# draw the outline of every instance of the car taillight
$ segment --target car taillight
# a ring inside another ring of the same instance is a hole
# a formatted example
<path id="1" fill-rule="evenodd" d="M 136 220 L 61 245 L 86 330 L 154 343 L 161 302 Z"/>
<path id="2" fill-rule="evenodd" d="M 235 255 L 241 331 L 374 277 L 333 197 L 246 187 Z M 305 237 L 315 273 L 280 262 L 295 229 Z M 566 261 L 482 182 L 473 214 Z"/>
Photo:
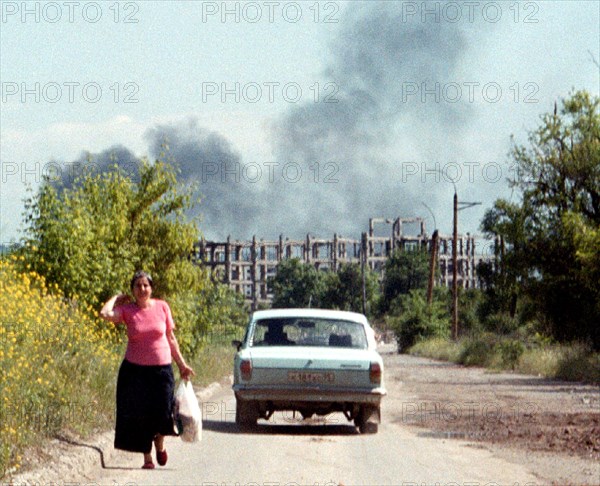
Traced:
<path id="1" fill-rule="evenodd" d="M 371 362 L 370 367 L 370 381 L 377 384 L 381 383 L 381 380 L 382 372 L 380 364 L 377 362 Z"/>
<path id="2" fill-rule="evenodd" d="M 247 360 L 245 359 L 241 361 L 240 366 L 241 378 L 246 381 L 251 379 L 252 375 L 252 364 L 251 360 Z"/>

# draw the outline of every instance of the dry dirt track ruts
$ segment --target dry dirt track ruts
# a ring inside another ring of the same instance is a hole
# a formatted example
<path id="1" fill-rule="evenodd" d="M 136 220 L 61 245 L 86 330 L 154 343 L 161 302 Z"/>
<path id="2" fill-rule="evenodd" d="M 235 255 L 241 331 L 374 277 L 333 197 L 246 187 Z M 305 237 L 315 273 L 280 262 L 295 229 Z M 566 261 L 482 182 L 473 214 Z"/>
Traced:
<path id="1" fill-rule="evenodd" d="M 600 394 L 597 388 L 578 384 L 549 381 L 523 375 L 501 374 L 397 354 L 390 345 L 381 348 L 385 362 L 388 393 L 383 406 L 383 422 L 377 435 L 359 435 L 342 415 L 334 414 L 320 422 L 307 424 L 290 415 L 277 414 L 268 422 L 261 421 L 253 432 L 239 433 L 234 423 L 235 403 L 229 386 L 224 386 L 203 401 L 204 421 L 203 440 L 196 444 L 185 444 L 173 437 L 166 440 L 170 458 L 166 467 L 150 471 L 141 471 L 141 456 L 114 451 L 106 441 L 98 446 L 103 450 L 104 468 L 98 459 L 81 474 L 73 470 L 54 468 L 51 475 L 41 470 L 14 479 L 17 485 L 28 479 L 40 484 L 77 482 L 81 484 L 242 485 L 424 485 L 491 485 L 531 486 L 573 484 L 600 485 L 600 467 L 598 463 L 598 426 Z"/>
<path id="2" fill-rule="evenodd" d="M 551 484 L 579 484 L 600 485 L 600 389 L 596 386 L 509 373 L 498 373 L 479 368 L 467 368 L 450 363 L 388 353 L 386 361 L 390 372 L 387 380 L 398 380 L 401 384 L 400 402 L 394 409 L 395 420 L 425 436 L 473 441 L 474 446 L 487 448 L 500 456 L 526 465 L 540 478 Z"/>
<path id="3" fill-rule="evenodd" d="M 600 395 L 597 387 L 515 374 L 493 373 L 477 368 L 466 369 L 456 365 L 426 360 L 414 359 L 404 365 L 404 376 L 399 378 L 404 382 L 404 390 L 419 398 L 413 402 L 403 404 L 402 423 L 433 429 L 433 435 L 462 437 L 479 441 L 518 446 L 529 451 L 560 452 L 572 456 L 600 461 Z"/>

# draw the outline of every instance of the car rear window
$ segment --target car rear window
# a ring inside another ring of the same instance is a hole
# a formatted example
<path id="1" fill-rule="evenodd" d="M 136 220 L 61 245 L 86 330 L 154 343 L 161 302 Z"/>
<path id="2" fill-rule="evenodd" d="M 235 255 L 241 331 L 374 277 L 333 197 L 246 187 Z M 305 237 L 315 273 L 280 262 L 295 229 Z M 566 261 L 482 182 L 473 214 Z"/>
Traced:
<path id="1" fill-rule="evenodd" d="M 256 321 L 250 341 L 250 346 L 309 346 L 367 349 L 367 338 L 363 324 L 351 321 L 317 318 L 279 318 L 277 319 L 264 319 Z"/>

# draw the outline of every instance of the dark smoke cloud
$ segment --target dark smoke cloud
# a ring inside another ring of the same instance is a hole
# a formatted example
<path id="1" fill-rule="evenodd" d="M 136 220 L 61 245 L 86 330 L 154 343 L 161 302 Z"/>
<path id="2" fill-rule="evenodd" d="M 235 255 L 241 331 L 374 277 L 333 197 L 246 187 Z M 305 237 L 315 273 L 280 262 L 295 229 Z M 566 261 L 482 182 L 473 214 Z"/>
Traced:
<path id="1" fill-rule="evenodd" d="M 240 155 L 236 153 L 227 139 L 217 133 L 198 126 L 197 120 L 189 119 L 182 123 L 158 126 L 148 131 L 146 137 L 150 146 L 149 150 L 153 157 L 170 160 L 179 168 L 182 183 L 194 183 L 198 186 L 202 204 L 189 216 L 201 216 L 200 228 L 205 237 L 223 239 L 230 235 L 237 235 L 241 238 L 248 238 L 253 232 L 260 232 L 264 209 L 261 205 L 258 192 L 252 183 L 247 183 L 242 177 L 242 163 Z"/>
<path id="2" fill-rule="evenodd" d="M 272 126 L 273 179 L 264 172 L 258 183 L 250 183 L 241 176 L 245 162 L 225 137 L 200 126 L 195 120 L 156 127 L 147 134 L 152 156 L 156 157 L 168 147 L 167 154 L 179 165 L 183 180 L 198 182 L 202 199 L 200 207 L 202 232 L 208 238 L 250 238 L 254 236 L 275 239 L 279 234 L 300 239 L 308 232 L 316 236 L 328 237 L 337 232 L 345 236 L 358 237 L 367 227 L 369 217 L 428 216 L 422 202 L 434 207 L 440 193 L 446 207 L 451 185 L 433 187 L 422 184 L 419 179 L 403 182 L 401 175 L 402 162 L 450 160 L 458 152 L 454 142 L 460 129 L 469 119 L 468 107 L 461 103 L 449 104 L 422 103 L 417 99 L 403 100 L 405 83 L 442 82 L 451 78 L 467 47 L 466 36 L 457 25 L 446 22 L 421 22 L 420 18 L 402 19 L 401 2 L 372 2 L 348 9 L 340 24 L 345 26 L 331 45 L 330 61 L 324 75 L 339 88 L 333 97 L 337 102 L 309 102 L 291 107 Z M 418 151 L 397 149 L 403 142 L 418 147 Z M 290 165 L 295 169 L 286 173 L 285 168 Z"/>
<path id="3" fill-rule="evenodd" d="M 283 220 L 288 209 L 296 208 L 291 226 L 299 230 L 330 234 L 335 230 L 354 235 L 365 230 L 369 216 L 393 217 L 423 215 L 422 201 L 435 205 L 437 189 L 422 184 L 419 180 L 412 184 L 402 183 L 400 168 L 402 161 L 421 160 L 433 161 L 448 160 L 456 153 L 452 141 L 468 118 L 468 110 L 463 103 L 451 104 L 425 103 L 404 97 L 405 83 L 436 83 L 450 79 L 466 48 L 466 37 L 457 26 L 446 22 L 422 22 L 416 17 L 408 22 L 402 18 L 401 2 L 376 2 L 358 9 L 350 8 L 342 22 L 346 27 L 333 43 L 331 61 L 325 74 L 338 86 L 337 103 L 308 104 L 294 108 L 284 115 L 273 128 L 276 158 L 307 164 L 314 161 L 335 163 L 338 168 L 338 184 L 310 184 L 301 191 L 287 191 L 281 183 L 276 190 L 282 200 L 278 219 Z M 403 139 L 419 147 L 418 151 L 393 151 Z"/>
<path id="4" fill-rule="evenodd" d="M 139 181 L 139 167 L 140 161 L 133 152 L 121 145 L 115 145 L 97 154 L 86 152 L 82 153 L 79 158 L 73 161 L 67 162 L 50 161 L 47 165 L 46 173 L 53 185 L 60 189 L 71 189 L 76 182 L 78 178 L 90 174 L 102 174 L 112 169 L 116 166 L 126 175 L 130 177 L 135 181 Z"/>
<path id="5" fill-rule="evenodd" d="M 402 163 L 408 161 L 446 161 L 455 159 L 461 143 L 460 131 L 470 119 L 469 107 L 462 103 L 421 103 L 419 99 L 405 100 L 405 83 L 442 82 L 451 79 L 468 46 L 468 38 L 459 25 L 446 22 L 422 22 L 418 16 L 402 19 L 401 2 L 369 2 L 349 6 L 340 20 L 341 31 L 331 44 L 328 65 L 323 75 L 339 88 L 333 97 L 337 102 L 309 102 L 293 105 L 271 126 L 274 178 L 268 178 L 266 172 L 255 184 L 240 177 L 245 163 L 224 135 L 199 126 L 195 120 L 157 126 L 146 133 L 151 158 L 159 158 L 163 152 L 179 166 L 183 182 L 197 182 L 202 199 L 199 209 L 202 219 L 200 230 L 209 239 L 261 237 L 274 240 L 279 234 L 300 239 L 309 232 L 315 236 L 328 237 L 335 233 L 357 238 L 366 230 L 369 217 L 429 216 L 421 203 L 425 202 L 437 212 L 450 201 L 452 184 L 424 184 L 418 179 L 402 181 Z M 132 162 L 133 154 L 120 147 L 119 157 Z M 98 162 L 108 163 L 112 149 L 98 155 Z M 301 177 L 296 173 L 283 171 L 288 164 L 300 171 Z"/>

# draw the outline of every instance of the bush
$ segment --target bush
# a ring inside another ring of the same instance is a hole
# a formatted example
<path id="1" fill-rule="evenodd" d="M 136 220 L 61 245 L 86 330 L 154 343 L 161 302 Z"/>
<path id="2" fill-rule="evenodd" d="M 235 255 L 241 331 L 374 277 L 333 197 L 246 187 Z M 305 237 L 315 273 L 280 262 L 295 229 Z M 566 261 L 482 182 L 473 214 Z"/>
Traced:
<path id="1" fill-rule="evenodd" d="M 523 343 L 519 341 L 511 339 L 507 339 L 505 340 L 501 340 L 495 347 L 495 354 L 498 354 L 500 359 L 500 367 L 504 369 L 510 369 L 515 370 L 521 357 L 526 349 Z"/>
<path id="2" fill-rule="evenodd" d="M 600 383 L 600 354 L 592 351 L 590 346 L 579 343 L 574 343 L 569 345 L 559 344 L 550 344 L 546 343 L 525 351 L 519 360 L 518 371 L 523 373 L 532 374 L 545 377 L 562 379 L 570 381 L 581 381 L 595 383 Z"/>
<path id="3" fill-rule="evenodd" d="M 468 366 L 489 366 L 493 361 L 493 353 L 496 343 L 496 337 L 490 334 L 483 334 L 476 337 L 465 339 L 460 343 L 462 348 L 458 358 L 458 363 Z"/>
<path id="4" fill-rule="evenodd" d="M 0 478 L 10 469 L 18 469 L 24 461 L 23 452 L 28 447 L 39 444 L 42 439 L 69 431 L 84 435 L 111 422 L 114 405 L 114 384 L 122 349 L 115 340 L 109 324 L 89 317 L 93 310 L 75 302 L 65 300 L 57 287 L 48 285 L 44 279 L 34 272 L 18 272 L 14 256 L 0 263 L 0 366 L 2 377 L 0 384 Z"/>
<path id="5" fill-rule="evenodd" d="M 480 366 L 498 369 L 509 369 L 513 370 L 517 368 L 519 361 L 526 349 L 523 343 L 514 339 L 502 338 L 496 335 L 489 333 L 483 333 L 473 337 L 463 339 L 460 343 L 461 349 L 458 359 L 458 363 L 468 366 Z"/>
<path id="6" fill-rule="evenodd" d="M 450 325 L 445 306 L 443 302 L 434 300 L 431 306 L 427 305 L 424 290 L 413 290 L 407 295 L 400 295 L 392 304 L 393 314 L 388 317 L 388 325 L 395 333 L 398 345 L 398 349 L 402 352 L 414 345 L 417 341 L 430 337 L 449 337 Z"/>
<path id="7" fill-rule="evenodd" d="M 479 289 L 467 289 L 459 288 L 459 293 L 458 297 L 459 303 L 459 313 L 458 315 L 460 334 L 474 334 L 484 331 L 479 316 L 479 309 L 483 301 L 483 292 Z M 448 301 L 448 307 L 451 312 L 452 302 L 451 304 L 452 295 L 451 290 L 447 289 Z"/>
<path id="8" fill-rule="evenodd" d="M 247 322 L 248 315 L 244 308 L 243 296 L 222 284 L 204 283 L 199 282 L 197 287 L 184 288 L 171 299 L 174 319 L 177 327 L 176 334 L 182 353 L 186 356 L 193 358 L 199 355 L 207 344 L 226 343 L 239 338 Z"/>
<path id="9" fill-rule="evenodd" d="M 484 327 L 487 331 L 492 332 L 499 335 L 507 335 L 517 330 L 519 326 L 519 322 L 516 318 L 510 317 L 510 315 L 506 313 L 498 313 L 488 316 L 484 321 Z"/>
<path id="10" fill-rule="evenodd" d="M 380 311 L 382 314 L 390 310 L 393 305 L 394 300 L 403 295 L 407 295 L 413 290 L 426 288 L 429 276 L 429 256 L 427 252 L 423 250 L 408 250 L 398 249 L 386 260 L 383 284 L 383 290 L 380 302 Z"/>
<path id="11" fill-rule="evenodd" d="M 578 343 L 568 345 L 552 343 L 548 338 L 537 335 L 527 345 L 517 339 L 500 337 L 487 333 L 475 337 L 465 338 L 455 342 L 439 338 L 430 338 L 418 342 L 409 350 L 410 354 L 451 361 L 468 366 L 481 366 L 494 369 L 508 369 L 522 373 L 551 378 L 600 384 L 600 353 L 594 353 L 590 345 Z"/>
<path id="12" fill-rule="evenodd" d="M 423 339 L 412 346 L 409 350 L 409 354 L 417 356 L 422 356 L 445 361 L 457 362 L 460 352 L 460 346 L 457 342 L 449 340 L 445 338 L 433 337 L 434 338 Z"/>
<path id="13" fill-rule="evenodd" d="M 591 352 L 590 346 L 579 343 L 576 343 L 569 346 L 563 346 L 561 355 L 558 361 L 558 368 L 555 377 L 571 381 L 588 381 L 600 383 L 600 354 Z"/>

